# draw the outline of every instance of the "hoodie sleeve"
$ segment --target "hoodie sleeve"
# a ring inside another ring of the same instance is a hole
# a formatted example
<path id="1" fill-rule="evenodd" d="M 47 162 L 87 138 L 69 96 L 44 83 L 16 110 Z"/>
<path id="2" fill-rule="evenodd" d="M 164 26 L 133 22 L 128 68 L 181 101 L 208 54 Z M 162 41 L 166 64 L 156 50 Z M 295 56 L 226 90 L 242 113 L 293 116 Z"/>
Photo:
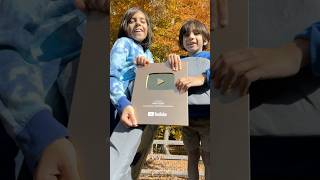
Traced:
<path id="1" fill-rule="evenodd" d="M 299 34 L 294 38 L 296 39 L 301 38 L 308 39 L 309 41 L 309 46 L 310 60 L 310 64 L 312 68 L 312 72 L 316 75 L 319 76 L 320 74 L 320 22 L 316 22 L 309 27 L 303 32 Z"/>
<path id="2" fill-rule="evenodd" d="M 128 85 L 128 80 L 126 77 L 136 76 L 134 74 L 134 69 L 135 67 L 133 63 L 127 60 L 129 57 L 129 52 L 130 48 L 128 42 L 126 38 L 119 38 L 115 43 L 112 48 L 110 55 L 110 97 L 111 101 L 115 106 L 119 112 L 122 112 L 125 107 L 129 105 L 131 105 L 131 103 L 125 93 L 126 89 Z"/>
<path id="3" fill-rule="evenodd" d="M 53 117 L 51 108 L 45 102 L 48 86 L 54 78 L 43 77 L 42 69 L 35 64 L 31 64 L 26 61 L 26 55 L 29 51 L 30 47 L 34 41 L 34 34 L 40 22 L 48 22 L 49 17 L 57 17 L 74 9 L 74 4 L 70 1 L 31 0 L 27 2 L 15 0 L 2 0 L 0 4 L 0 116 L 1 122 L 4 126 L 6 131 L 22 151 L 28 166 L 32 173 L 33 173 L 44 149 L 50 144 L 57 139 L 67 137 L 68 135 L 67 129 Z M 56 23 L 55 20 L 50 22 Z"/>
<path id="4" fill-rule="evenodd" d="M 51 143 L 55 140 L 67 136 L 67 129 L 62 125 L 52 116 L 51 109 L 44 101 L 45 99 L 45 94 L 41 77 L 39 73 L 39 69 L 35 66 L 26 64 L 18 53 L 12 50 L 0 49 L 0 61 L 1 65 L 0 70 L 0 114 L 2 122 L 8 134 L 13 138 L 24 154 L 28 167 L 33 172 L 41 155 L 43 150 Z"/>

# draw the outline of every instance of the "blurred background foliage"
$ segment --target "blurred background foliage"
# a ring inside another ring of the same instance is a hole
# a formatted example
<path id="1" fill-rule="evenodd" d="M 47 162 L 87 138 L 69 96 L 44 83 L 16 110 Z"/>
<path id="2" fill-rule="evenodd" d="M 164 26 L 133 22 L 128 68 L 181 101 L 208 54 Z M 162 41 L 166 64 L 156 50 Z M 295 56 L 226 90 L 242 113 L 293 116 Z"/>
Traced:
<path id="1" fill-rule="evenodd" d="M 174 53 L 182 55 L 186 55 L 186 52 L 180 49 L 178 45 L 179 30 L 184 22 L 189 19 L 195 19 L 199 20 L 207 26 L 208 30 L 210 30 L 210 0 L 135 0 L 110 0 L 110 48 L 113 44 L 116 41 L 120 23 L 122 17 L 127 10 L 132 7 L 139 7 L 147 13 L 151 19 L 154 36 L 152 45 L 150 49 L 154 57 L 155 62 L 162 62 L 166 61 L 166 57 L 171 53 Z M 170 129 L 170 134 L 169 139 L 182 140 L 181 127 L 173 126 Z M 159 126 L 158 132 L 155 138 L 158 139 L 163 139 L 165 130 L 165 126 Z"/>
<path id="2" fill-rule="evenodd" d="M 124 14 L 129 8 L 134 7 L 138 7 L 144 10 L 149 16 L 152 22 L 152 26 L 154 37 L 152 45 L 150 49 L 153 55 L 156 62 L 161 62 L 165 61 L 167 56 L 169 53 L 186 54 L 186 52 L 179 49 L 178 43 L 178 39 L 179 31 L 184 21 L 188 19 L 197 19 L 204 23 L 207 27 L 209 31 L 210 27 L 210 1 L 208 0 L 137 0 L 110 0 L 110 10 L 111 14 L 110 19 L 110 39 L 111 47 L 117 38 L 118 30 L 121 19 Z"/>

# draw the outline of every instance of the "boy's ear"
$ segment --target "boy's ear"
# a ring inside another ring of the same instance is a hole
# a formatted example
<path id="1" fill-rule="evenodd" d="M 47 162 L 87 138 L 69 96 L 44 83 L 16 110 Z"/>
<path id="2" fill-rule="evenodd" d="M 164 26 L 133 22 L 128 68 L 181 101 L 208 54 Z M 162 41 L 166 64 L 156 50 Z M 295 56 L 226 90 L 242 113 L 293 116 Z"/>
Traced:
<path id="1" fill-rule="evenodd" d="M 208 40 L 204 40 L 204 43 L 202 44 L 207 45 L 208 44 Z"/>

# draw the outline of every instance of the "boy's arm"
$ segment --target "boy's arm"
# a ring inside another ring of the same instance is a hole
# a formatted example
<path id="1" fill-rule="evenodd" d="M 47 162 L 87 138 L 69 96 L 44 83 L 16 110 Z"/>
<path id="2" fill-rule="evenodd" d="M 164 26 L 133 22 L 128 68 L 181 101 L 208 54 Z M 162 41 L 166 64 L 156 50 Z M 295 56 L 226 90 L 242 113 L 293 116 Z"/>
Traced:
<path id="1" fill-rule="evenodd" d="M 210 85 L 210 78 L 211 80 L 210 76 L 211 76 L 210 68 L 208 69 L 201 75 L 205 76 L 205 82 L 209 87 Z"/>
<path id="2" fill-rule="evenodd" d="M 185 77 L 183 77 L 177 80 L 176 85 L 176 86 L 180 93 L 185 93 L 190 87 L 194 87 L 201 86 L 205 84 L 206 78 L 204 74 L 201 74 L 201 75 Z"/>
<path id="3" fill-rule="evenodd" d="M 303 32 L 295 37 L 295 41 L 297 45 L 301 50 L 303 55 L 301 66 L 302 67 L 308 64 L 310 64 L 312 68 L 313 73 L 318 76 L 320 75 L 320 22 L 317 22 L 312 25 Z"/>
<path id="4" fill-rule="evenodd" d="M 178 71 L 182 70 L 182 65 L 181 60 L 179 55 L 173 53 L 168 55 L 168 59 L 167 61 L 171 67 L 172 70 L 174 71 Z"/>

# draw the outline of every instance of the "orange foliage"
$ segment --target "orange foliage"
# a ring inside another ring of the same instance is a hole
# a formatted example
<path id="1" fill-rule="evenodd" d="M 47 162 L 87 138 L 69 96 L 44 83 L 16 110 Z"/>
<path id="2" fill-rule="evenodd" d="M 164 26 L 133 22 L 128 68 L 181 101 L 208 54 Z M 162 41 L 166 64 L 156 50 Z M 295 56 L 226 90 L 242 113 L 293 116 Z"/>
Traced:
<path id="1" fill-rule="evenodd" d="M 210 0 L 204 0 L 201 1 L 197 0 L 110 0 L 111 10 L 110 23 L 110 27 L 111 45 L 114 43 L 117 37 L 118 30 L 121 19 L 126 10 L 130 8 L 135 6 L 139 7 L 145 11 L 150 17 L 152 22 L 154 37 L 153 43 L 151 47 L 151 51 L 153 54 L 156 62 L 163 62 L 169 53 L 185 54 L 186 52 L 179 49 L 178 42 L 178 37 L 180 28 L 185 20 L 190 19 L 198 19 L 206 25 L 209 30 L 210 28 Z"/>

